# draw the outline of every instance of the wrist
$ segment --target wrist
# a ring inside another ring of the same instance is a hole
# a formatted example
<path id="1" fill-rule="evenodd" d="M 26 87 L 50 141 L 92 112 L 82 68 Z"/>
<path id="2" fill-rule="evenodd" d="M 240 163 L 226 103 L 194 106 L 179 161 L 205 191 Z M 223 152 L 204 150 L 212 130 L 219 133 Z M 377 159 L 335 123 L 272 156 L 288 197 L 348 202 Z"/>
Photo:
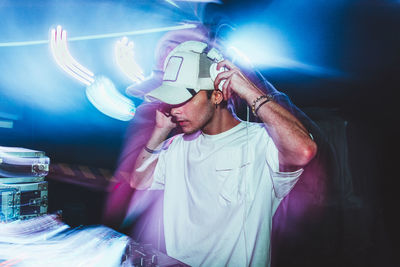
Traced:
<path id="1" fill-rule="evenodd" d="M 163 128 L 155 127 L 153 131 L 149 140 L 148 141 L 146 147 L 152 150 L 158 149 L 157 148 L 167 137 L 170 132 L 170 130 L 166 128 Z"/>
<path id="2" fill-rule="evenodd" d="M 154 127 L 152 135 L 162 135 L 160 136 L 164 135 L 167 136 L 172 130 L 173 129 L 175 128 L 173 127 L 162 127 L 155 125 L 155 127 Z"/>
<path id="3" fill-rule="evenodd" d="M 256 98 L 260 96 L 265 95 L 265 93 L 259 89 L 257 88 L 251 88 L 251 90 L 249 89 L 243 97 L 240 97 L 245 100 L 247 100 L 246 101 L 250 107 L 253 103 L 253 102 Z"/>
<path id="4" fill-rule="evenodd" d="M 253 99 L 251 106 L 252 112 L 255 117 L 258 117 L 258 112 L 261 107 L 267 103 L 273 100 L 273 96 L 269 94 L 262 94 Z"/>

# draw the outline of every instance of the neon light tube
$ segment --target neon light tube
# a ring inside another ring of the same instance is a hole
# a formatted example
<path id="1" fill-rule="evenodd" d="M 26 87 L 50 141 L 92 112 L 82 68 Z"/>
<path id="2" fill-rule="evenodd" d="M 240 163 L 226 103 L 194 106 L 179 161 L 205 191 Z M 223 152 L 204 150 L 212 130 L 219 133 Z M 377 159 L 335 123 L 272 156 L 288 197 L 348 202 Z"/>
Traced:
<path id="1" fill-rule="evenodd" d="M 144 80 L 143 72 L 139 65 L 136 62 L 134 58 L 134 50 L 133 52 L 134 44 L 132 41 L 128 43 L 128 39 L 129 38 L 125 37 L 120 40 L 116 42 L 114 49 L 114 54 L 117 65 L 122 72 L 130 79 L 134 82 L 139 82 Z"/>
<path id="2" fill-rule="evenodd" d="M 89 85 L 94 82 L 93 78 L 94 74 L 86 68 L 77 62 L 70 54 L 67 47 L 67 38 L 66 31 L 62 30 L 61 26 L 57 26 L 57 30 L 52 29 L 51 31 L 50 46 L 53 57 L 58 65 L 67 73 L 74 78 L 88 86 Z"/>

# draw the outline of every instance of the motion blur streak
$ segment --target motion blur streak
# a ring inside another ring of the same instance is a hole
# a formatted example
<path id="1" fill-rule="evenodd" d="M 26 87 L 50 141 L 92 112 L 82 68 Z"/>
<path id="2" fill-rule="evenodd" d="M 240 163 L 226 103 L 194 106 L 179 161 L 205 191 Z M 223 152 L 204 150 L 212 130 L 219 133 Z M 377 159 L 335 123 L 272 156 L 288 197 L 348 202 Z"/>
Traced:
<path id="1" fill-rule="evenodd" d="M 67 40 L 66 31 L 62 30 L 62 26 L 57 26 L 57 30 L 51 29 L 51 39 L 50 46 L 53 57 L 58 65 L 67 73 L 74 78 L 88 86 L 94 82 L 93 73 L 84 67 L 75 60 L 70 54 L 68 50 L 67 44 Z"/>
<path id="2" fill-rule="evenodd" d="M 111 80 L 103 76 L 96 76 L 93 84 L 89 85 L 86 89 L 86 93 L 87 97 L 92 104 L 100 111 L 106 115 L 119 120 L 126 121 L 131 120 L 135 114 L 136 109 L 134 103 L 129 99 L 123 96 L 115 87 Z"/>
<path id="3" fill-rule="evenodd" d="M 124 37 L 115 44 L 114 52 L 116 63 L 120 70 L 130 79 L 134 82 L 140 82 L 144 80 L 143 71 L 134 58 L 134 45 L 133 41 L 129 41 L 127 37 Z"/>

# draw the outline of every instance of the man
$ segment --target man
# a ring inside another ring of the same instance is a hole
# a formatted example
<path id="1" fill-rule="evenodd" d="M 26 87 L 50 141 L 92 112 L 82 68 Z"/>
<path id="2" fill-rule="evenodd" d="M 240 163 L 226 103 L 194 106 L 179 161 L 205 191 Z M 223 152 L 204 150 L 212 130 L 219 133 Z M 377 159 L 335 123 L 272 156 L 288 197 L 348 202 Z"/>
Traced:
<path id="1" fill-rule="evenodd" d="M 131 228 L 138 212 L 137 203 L 137 199 L 142 199 L 142 194 L 153 195 L 154 191 L 149 193 L 145 192 L 136 191 L 131 188 L 127 179 L 127 174 L 132 173 L 134 167 L 132 162 L 135 162 L 138 155 L 143 146 L 147 143 L 149 136 L 155 124 L 154 115 L 157 108 L 157 103 L 145 103 L 138 106 L 134 119 L 130 121 L 127 131 L 122 151 L 118 161 L 118 166 L 114 174 L 116 181 L 110 183 L 108 195 L 102 219 L 102 223 L 123 232 L 127 232 L 136 238 L 140 235 L 142 242 L 149 243 L 155 243 L 154 239 L 158 239 L 161 233 L 154 233 L 152 225 L 158 223 L 159 217 L 146 219 L 147 215 L 142 217 L 143 221 L 135 222 L 133 230 Z M 163 76 L 164 72 L 163 68 L 164 62 L 169 53 L 179 44 L 188 40 L 205 41 L 209 39 L 209 29 L 200 23 L 190 22 L 195 28 L 176 30 L 170 31 L 164 34 L 157 43 L 156 47 L 152 73 L 142 82 L 133 84 L 126 89 L 126 95 L 133 97 L 143 99 L 144 95 L 157 88 L 162 84 Z M 144 229 L 146 229 L 144 234 L 141 224 L 145 225 Z M 151 205 L 153 201 L 149 201 L 146 205 Z M 163 247 L 157 246 L 158 249 L 164 250 Z M 180 129 L 176 129 L 175 133 L 180 132 Z"/>
<path id="2" fill-rule="evenodd" d="M 165 61 L 163 84 L 146 96 L 150 99 L 156 99 L 164 103 L 162 109 L 156 112 L 156 124 L 149 140 L 138 156 L 130 183 L 135 189 L 164 189 L 164 229 L 167 254 L 192 266 L 267 266 L 270 262 L 270 238 L 272 218 L 280 202 L 292 189 L 302 172 L 302 168 L 315 156 L 317 147 L 302 123 L 284 108 L 274 101 L 273 96 L 267 95 L 246 77 L 237 67 L 227 60 L 223 60 L 218 51 L 201 42 L 189 41 L 181 44 L 171 51 Z M 247 102 L 253 113 L 264 123 L 260 124 L 240 121 L 228 109 L 227 102 L 234 94 Z M 165 141 L 171 130 L 179 126 L 183 133 Z"/>

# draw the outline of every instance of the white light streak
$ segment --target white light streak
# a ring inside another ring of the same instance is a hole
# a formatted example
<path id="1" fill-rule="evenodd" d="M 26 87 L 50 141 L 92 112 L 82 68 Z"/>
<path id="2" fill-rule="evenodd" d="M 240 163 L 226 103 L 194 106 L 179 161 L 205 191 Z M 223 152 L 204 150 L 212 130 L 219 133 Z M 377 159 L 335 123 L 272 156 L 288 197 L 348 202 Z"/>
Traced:
<path id="1" fill-rule="evenodd" d="M 13 121 L 5 120 L 0 120 L 0 128 L 13 128 Z"/>
<path id="2" fill-rule="evenodd" d="M 174 1 L 170 0 L 165 0 L 165 2 L 166 2 L 177 8 L 179 8 L 179 7 Z"/>
<path id="3" fill-rule="evenodd" d="M 65 30 L 63 30 L 61 26 L 57 26 L 57 29 L 52 29 L 50 39 L 50 47 L 53 57 L 58 65 L 67 73 L 72 77 L 88 86 L 94 82 L 94 77 L 93 79 L 94 74 L 86 68 L 77 62 L 70 54 L 67 44 L 67 34 Z"/>
<path id="4" fill-rule="evenodd" d="M 131 120 L 135 114 L 136 109 L 134 103 L 129 99 L 124 96 L 117 90 L 112 82 L 107 78 L 103 76 L 96 76 L 94 83 L 86 88 L 86 94 L 90 102 L 100 111 L 106 115 L 119 120 L 126 121 Z"/>
<path id="5" fill-rule="evenodd" d="M 70 54 L 68 49 L 67 38 L 67 33 L 66 31 L 62 31 L 62 35 L 61 39 L 62 41 L 60 45 L 61 45 L 62 50 L 64 53 L 66 62 L 68 62 L 68 64 L 66 65 L 76 67 L 76 70 L 78 74 L 84 77 L 85 77 L 92 82 L 95 80 L 92 77 L 95 75 L 92 72 L 77 62 Z"/>
<path id="6" fill-rule="evenodd" d="M 140 30 L 124 32 L 113 33 L 105 34 L 92 35 L 77 37 L 70 38 L 68 42 L 87 40 L 101 39 L 121 37 L 126 36 L 137 35 L 169 31 L 184 29 L 194 28 L 197 26 L 193 24 L 182 24 L 184 25 L 164 27 L 149 29 Z M 7 47 L 28 46 L 35 45 L 48 44 L 50 40 L 38 40 L 36 41 L 32 41 L 10 42 L 6 42 L 0 43 L 0 47 Z"/>
<path id="7" fill-rule="evenodd" d="M 251 62 L 249 58 L 241 51 L 237 48 L 233 46 L 231 46 L 227 48 L 227 54 L 232 57 L 232 62 L 235 63 L 235 61 L 239 61 L 248 65 L 251 65 Z"/>
<path id="8" fill-rule="evenodd" d="M 130 79 L 134 82 L 140 82 L 144 80 L 144 75 L 142 70 L 136 62 L 134 58 L 134 43 L 131 41 L 129 42 L 127 37 L 125 37 L 120 40 L 116 42 L 114 49 L 114 54 L 117 65 L 122 72 Z"/>

